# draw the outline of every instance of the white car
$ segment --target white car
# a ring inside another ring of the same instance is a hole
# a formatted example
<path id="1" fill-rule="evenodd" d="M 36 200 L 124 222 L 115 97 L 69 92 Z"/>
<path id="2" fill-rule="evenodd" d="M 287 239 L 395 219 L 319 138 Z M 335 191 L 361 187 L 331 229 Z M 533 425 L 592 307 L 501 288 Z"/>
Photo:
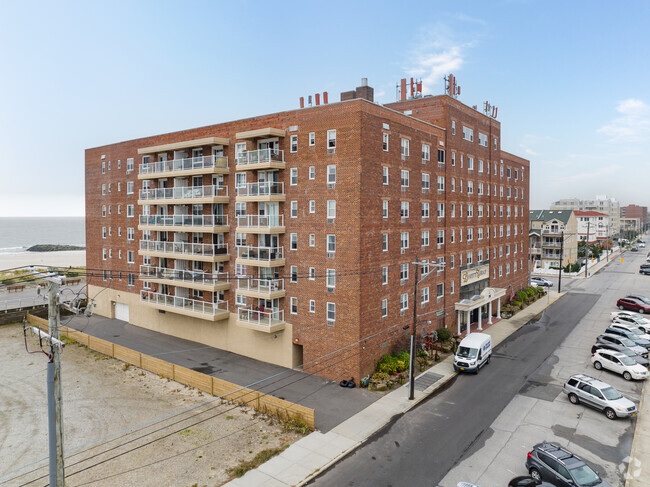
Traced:
<path id="1" fill-rule="evenodd" d="M 618 323 L 627 324 L 635 327 L 641 330 L 645 333 L 650 333 L 650 320 L 637 313 L 628 311 L 620 311 L 616 312 L 611 312 L 611 319 L 612 323 Z"/>
<path id="2" fill-rule="evenodd" d="M 639 242 L 638 246 L 641 248 L 645 248 L 646 246 L 647 245 L 643 242 Z"/>
<path id="3" fill-rule="evenodd" d="M 639 364 L 631 358 L 619 352 L 604 349 L 600 349 L 595 351 L 592 355 L 591 361 L 597 370 L 606 369 L 622 375 L 624 379 L 628 381 L 632 379 L 643 380 L 647 379 L 650 374 L 647 368 Z"/>
<path id="4" fill-rule="evenodd" d="M 614 321 L 610 324 L 609 328 L 617 329 L 633 334 L 636 338 L 641 339 L 650 340 L 650 335 L 646 333 L 638 327 L 634 325 L 624 322 L 620 322 Z"/>

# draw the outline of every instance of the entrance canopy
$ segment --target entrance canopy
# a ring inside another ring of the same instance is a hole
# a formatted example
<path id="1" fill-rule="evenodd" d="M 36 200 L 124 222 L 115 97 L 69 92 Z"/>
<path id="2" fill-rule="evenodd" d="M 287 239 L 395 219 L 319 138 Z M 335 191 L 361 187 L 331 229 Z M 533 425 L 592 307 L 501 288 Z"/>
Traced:
<path id="1" fill-rule="evenodd" d="M 460 336 L 463 322 L 467 324 L 467 333 L 470 334 L 470 327 L 471 323 L 470 314 L 473 310 L 478 309 L 478 331 L 482 330 L 482 313 L 483 307 L 487 305 L 488 309 L 488 324 L 492 325 L 492 301 L 497 300 L 497 316 L 500 315 L 500 300 L 506 293 L 506 289 L 502 288 L 492 288 L 488 287 L 483 290 L 480 295 L 475 295 L 468 299 L 464 299 L 459 302 L 455 303 L 455 309 L 457 312 L 458 319 L 457 323 L 458 327 L 458 333 Z"/>

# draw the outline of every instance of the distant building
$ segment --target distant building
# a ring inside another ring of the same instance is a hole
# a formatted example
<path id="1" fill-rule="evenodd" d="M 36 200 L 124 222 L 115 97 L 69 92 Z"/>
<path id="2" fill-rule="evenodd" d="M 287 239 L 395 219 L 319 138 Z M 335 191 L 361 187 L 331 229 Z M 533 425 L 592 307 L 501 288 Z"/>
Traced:
<path id="1" fill-rule="evenodd" d="M 624 237 L 626 232 L 634 232 L 639 233 L 641 229 L 641 220 L 638 218 L 621 218 L 621 233 Z"/>
<path id="2" fill-rule="evenodd" d="M 646 225 L 649 223 L 648 218 L 648 208 L 645 206 L 641 206 L 632 204 L 620 208 L 620 218 L 638 218 L 641 225 Z"/>
<path id="3" fill-rule="evenodd" d="M 607 240 L 609 221 L 608 215 L 599 212 L 591 211 L 573 211 L 577 221 L 577 227 L 578 239 L 586 241 L 590 244 L 594 244 L 599 241 L 603 242 Z"/>
<path id="4" fill-rule="evenodd" d="M 572 210 L 530 210 L 529 215 L 529 230 L 531 269 L 540 268 L 546 269 L 565 265 L 577 262 L 577 236 L 578 232 L 576 216 Z M 561 245 L 564 238 L 564 246 Z"/>
<path id="5" fill-rule="evenodd" d="M 609 215 L 609 235 L 618 237 L 620 230 L 620 203 L 613 198 L 610 198 L 605 195 L 597 195 L 594 200 L 581 200 L 576 198 L 568 199 L 563 199 L 556 201 L 550 205 L 550 210 L 595 211 Z"/>

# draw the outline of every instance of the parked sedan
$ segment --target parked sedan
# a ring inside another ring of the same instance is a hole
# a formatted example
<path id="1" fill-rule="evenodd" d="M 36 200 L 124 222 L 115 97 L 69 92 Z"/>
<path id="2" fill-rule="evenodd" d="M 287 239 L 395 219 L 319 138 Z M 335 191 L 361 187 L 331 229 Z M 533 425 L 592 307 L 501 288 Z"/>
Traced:
<path id="1" fill-rule="evenodd" d="M 650 320 L 637 313 L 628 311 L 619 311 L 611 313 L 611 321 L 614 322 L 627 323 L 635 326 L 647 333 L 650 333 Z"/>
<path id="2" fill-rule="evenodd" d="M 620 298 L 615 305 L 621 310 L 625 309 L 638 312 L 642 314 L 646 313 L 650 313 L 650 305 L 645 303 L 639 299 L 628 297 Z"/>
<path id="3" fill-rule="evenodd" d="M 605 331 L 604 334 L 615 335 L 626 338 L 634 342 L 638 346 L 643 347 L 646 349 L 650 349 L 650 341 L 639 337 L 633 333 L 619 328 L 608 327 Z"/>
<path id="4" fill-rule="evenodd" d="M 621 345 L 613 343 L 607 343 L 597 342 L 592 346 L 591 351 L 592 355 L 598 349 L 613 351 L 622 353 L 628 357 L 632 359 L 637 363 L 647 368 L 650 368 L 650 363 L 647 359 L 642 356 L 635 353 L 631 350 Z"/>
<path id="5" fill-rule="evenodd" d="M 650 335 L 646 333 L 638 327 L 634 325 L 627 323 L 614 321 L 610 324 L 609 328 L 620 329 L 632 334 L 638 339 L 650 340 Z"/>
<path id="6" fill-rule="evenodd" d="M 650 267 L 642 267 L 639 269 L 639 273 L 645 275 L 650 275 Z"/>
<path id="7" fill-rule="evenodd" d="M 622 346 L 629 349 L 636 354 L 640 355 L 645 358 L 648 358 L 648 350 L 635 344 L 633 341 L 621 336 L 609 334 L 603 334 L 598 337 L 595 344 L 611 344 L 611 343 Z"/>
<path id="8" fill-rule="evenodd" d="M 531 277 L 531 284 L 536 284 L 537 286 L 548 287 L 552 287 L 554 283 L 550 280 L 542 277 L 534 276 L 535 277 Z"/>
<path id="9" fill-rule="evenodd" d="M 630 248 L 630 250 L 633 252 L 638 252 L 639 250 L 639 248 L 635 245 Z"/>
<path id="10" fill-rule="evenodd" d="M 616 373 L 622 375 L 624 379 L 628 381 L 632 379 L 641 380 L 646 380 L 649 374 L 648 369 L 637 363 L 632 359 L 621 353 L 601 349 L 592 354 L 591 362 L 597 370 L 605 369 Z"/>

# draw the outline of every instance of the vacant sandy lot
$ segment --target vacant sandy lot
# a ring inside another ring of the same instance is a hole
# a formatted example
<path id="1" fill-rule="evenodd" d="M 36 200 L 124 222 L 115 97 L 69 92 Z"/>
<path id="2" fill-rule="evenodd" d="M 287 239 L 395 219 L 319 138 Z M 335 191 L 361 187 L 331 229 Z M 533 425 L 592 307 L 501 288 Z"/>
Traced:
<path id="1" fill-rule="evenodd" d="M 77 345 L 69 345 L 64 348 L 62 364 L 66 486 L 95 485 L 218 486 L 229 480 L 227 469 L 252 458 L 259 451 L 289 444 L 299 438 L 298 434 L 285 432 L 281 426 L 247 408 L 227 404 L 206 394 L 133 367 L 124 370 L 123 362 L 104 357 Z M 0 326 L 0 371 L 2 375 L 0 390 L 0 485 L 43 485 L 47 484 L 48 467 L 46 373 L 47 356 L 40 354 L 28 354 L 25 350 L 21 325 Z M 37 339 L 28 333 L 29 350 L 39 350 Z"/>

